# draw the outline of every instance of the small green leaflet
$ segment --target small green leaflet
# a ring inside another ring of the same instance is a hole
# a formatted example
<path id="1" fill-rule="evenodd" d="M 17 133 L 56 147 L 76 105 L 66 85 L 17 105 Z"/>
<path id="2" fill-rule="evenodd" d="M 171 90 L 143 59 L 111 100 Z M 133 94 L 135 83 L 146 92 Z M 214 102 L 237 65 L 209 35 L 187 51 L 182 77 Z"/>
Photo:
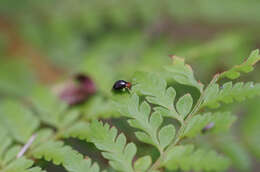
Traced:
<path id="1" fill-rule="evenodd" d="M 126 143 L 126 138 L 124 134 L 122 133 L 118 135 L 118 131 L 115 127 L 109 128 L 111 127 L 107 124 L 103 125 L 103 123 L 96 120 L 90 124 L 90 126 L 91 132 L 89 137 L 89 141 L 94 143 L 97 148 L 102 151 L 104 151 L 102 153 L 103 157 L 109 160 L 109 163 L 115 170 L 127 172 L 134 172 L 134 170 L 132 166 L 133 159 L 136 153 L 137 149 L 134 143 Z"/>
<path id="2" fill-rule="evenodd" d="M 23 157 L 16 159 L 9 164 L 6 168 L 5 168 L 0 172 L 47 172 L 42 170 L 38 167 L 35 167 L 31 168 L 33 164 L 33 161 L 31 160 L 29 160 Z"/>
<path id="3" fill-rule="evenodd" d="M 134 166 L 136 172 L 143 172 L 147 170 L 151 164 L 152 162 L 152 160 L 150 156 L 143 156 L 145 157 L 141 157 L 135 161 Z"/>
<path id="4" fill-rule="evenodd" d="M 260 60 L 259 49 L 252 51 L 250 55 L 247 60 L 245 60 L 242 64 L 234 66 L 234 67 L 229 70 L 222 73 L 221 73 L 220 77 L 223 78 L 235 79 L 239 77 L 241 72 L 246 73 L 247 73 L 251 72 L 254 68 L 253 66 Z"/>
<path id="5" fill-rule="evenodd" d="M 133 89 L 132 87 L 133 92 L 139 93 L 140 92 L 142 94 L 152 96 L 160 96 L 164 93 L 167 86 L 167 84 L 165 80 L 156 73 L 144 72 L 143 72 L 139 71 L 141 72 L 136 72 L 133 77 Z"/>
<path id="6" fill-rule="evenodd" d="M 177 82 L 181 84 L 187 85 L 195 87 L 201 92 L 202 92 L 203 88 L 203 84 L 199 82 L 195 79 L 194 74 L 192 69 L 190 65 L 185 64 L 184 59 L 176 56 L 172 56 L 173 64 L 165 67 L 165 68 L 169 73 L 171 77 L 172 78 Z"/>
<path id="7" fill-rule="evenodd" d="M 185 118 L 191 110 L 193 104 L 193 100 L 190 94 L 186 94 L 177 101 L 176 108 L 178 112 L 182 117 L 184 120 Z"/>
<path id="8" fill-rule="evenodd" d="M 168 152 L 164 160 L 163 164 L 167 169 L 171 170 L 175 170 L 180 169 L 184 171 L 223 171 L 227 169 L 230 163 L 229 159 L 226 158 L 218 154 L 214 151 L 213 150 L 209 150 L 199 149 L 195 150 L 193 145 L 179 145 L 181 146 L 176 146 Z"/>
<path id="9" fill-rule="evenodd" d="M 26 143 L 35 130 L 39 127 L 40 123 L 39 119 L 27 108 L 25 107 L 21 104 L 15 101 L 7 100 L 4 103 L 0 104 L 0 124 L 2 124 L 8 131 L 13 138 L 19 142 L 24 143 Z"/>
<path id="10" fill-rule="evenodd" d="M 166 116 L 174 118 L 178 120 L 182 123 L 182 119 L 181 119 L 179 114 L 176 111 L 174 106 L 174 102 L 176 94 L 176 91 L 171 87 L 167 87 L 166 81 L 156 73 L 142 72 L 136 72 L 134 76 L 134 81 L 135 85 L 132 90 L 136 93 L 140 93 L 146 96 L 146 100 L 150 103 L 158 106 L 153 109 L 155 109 L 160 106 L 164 108 L 163 111 L 167 111 Z"/>
<path id="11" fill-rule="evenodd" d="M 81 154 L 74 150 L 69 146 L 64 146 L 63 142 L 59 141 L 48 141 L 33 149 L 32 154 L 35 158 L 39 159 L 43 158 L 48 161 L 53 161 L 53 163 L 57 165 L 61 164 L 65 167 L 64 168 L 70 172 L 83 172 L 87 171 L 92 172 L 100 172 L 99 167 L 96 163 L 92 164 L 90 159 L 86 160 Z"/>
<path id="12" fill-rule="evenodd" d="M 240 82 L 233 85 L 232 82 L 227 82 L 220 88 L 221 87 L 217 84 L 214 84 L 206 90 L 204 100 L 202 106 L 203 107 L 207 106 L 208 107 L 212 108 L 216 108 L 220 106 L 220 102 L 227 103 L 225 104 L 231 103 L 234 101 L 232 100 L 242 101 L 246 99 L 244 98 L 250 98 L 257 95 L 260 95 L 260 83 L 254 84 L 252 82 L 244 83 Z"/>
<path id="13" fill-rule="evenodd" d="M 217 112 L 215 113 L 205 113 L 207 114 L 193 116 L 188 122 L 186 127 L 185 128 L 184 132 L 184 136 L 190 137 L 194 137 L 201 133 L 202 129 L 207 125 L 210 123 L 214 123 L 214 127 L 209 131 L 212 132 L 216 133 L 220 132 L 227 131 L 236 119 L 236 116 L 230 114 L 232 113 L 228 112 Z"/>
<path id="14" fill-rule="evenodd" d="M 149 104 L 145 101 L 143 101 L 139 106 L 139 97 L 135 94 L 133 94 L 128 103 L 128 108 L 127 117 L 128 117 L 132 118 L 128 120 L 128 122 L 132 127 L 137 128 L 142 130 L 135 133 L 137 138 L 141 141 L 156 146 L 160 152 L 164 152 L 163 151 L 167 145 L 171 142 L 174 137 L 175 133 L 175 130 L 173 125 L 159 129 L 163 121 L 162 115 L 157 111 L 151 113 L 151 108 Z M 166 137 L 168 138 L 166 142 Z"/>

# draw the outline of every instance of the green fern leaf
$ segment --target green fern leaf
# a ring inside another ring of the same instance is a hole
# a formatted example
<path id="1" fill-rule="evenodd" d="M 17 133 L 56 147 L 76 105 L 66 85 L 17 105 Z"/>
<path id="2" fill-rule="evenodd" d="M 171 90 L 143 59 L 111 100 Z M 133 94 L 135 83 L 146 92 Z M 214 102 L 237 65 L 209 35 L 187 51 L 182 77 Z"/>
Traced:
<path id="1" fill-rule="evenodd" d="M 26 143 L 33 133 L 39 126 L 40 123 L 38 119 L 33 115 L 31 111 L 27 109 L 20 104 L 16 102 L 9 100 L 11 101 L 6 101 L 0 105 L 0 123 L 5 126 L 8 131 L 14 139 L 22 143 Z"/>
<path id="2" fill-rule="evenodd" d="M 151 108 L 149 104 L 145 101 L 143 101 L 140 106 L 139 103 L 139 97 L 135 94 L 134 93 L 128 103 L 128 110 L 127 114 L 129 115 L 121 114 L 131 118 L 128 122 L 130 126 L 142 130 L 135 133 L 137 138 L 141 141 L 156 146 L 160 152 L 162 152 L 166 146 L 171 142 L 174 137 L 175 132 L 174 127 L 175 126 L 168 127 L 169 131 L 165 132 L 165 128 L 159 129 L 163 121 L 162 115 L 156 111 L 151 114 Z M 162 133 L 167 135 L 170 136 L 167 145 L 166 143 L 164 139 L 165 135 L 161 135 Z M 158 136 L 158 132 L 161 133 L 159 138 Z"/>
<path id="3" fill-rule="evenodd" d="M 147 96 L 146 97 L 147 101 L 150 103 L 164 107 L 165 108 L 164 112 L 167 108 L 167 113 L 163 113 L 168 117 L 171 117 L 176 119 L 182 122 L 179 115 L 176 111 L 174 106 L 174 102 L 176 94 L 176 91 L 171 87 L 167 88 L 167 84 L 165 80 L 161 77 L 154 73 L 142 72 L 136 72 L 134 76 L 133 82 L 136 84 L 133 88 L 133 92 L 140 93 Z"/>
<path id="4" fill-rule="evenodd" d="M 57 165 L 62 164 L 67 171 L 71 172 L 83 172 L 87 171 L 94 172 L 98 172 L 99 168 L 97 164 L 92 165 L 90 160 L 85 160 L 82 155 L 68 146 L 63 146 L 63 142 L 57 141 L 49 141 L 46 143 L 42 144 L 34 149 L 33 148 L 32 154 L 34 157 L 38 159 L 43 158 L 47 160 L 48 161 L 53 161 L 53 163 Z"/>
<path id="5" fill-rule="evenodd" d="M 184 120 L 185 118 L 191 110 L 193 104 L 193 100 L 190 94 L 187 94 L 185 95 L 178 100 L 176 106 L 178 112 L 182 117 Z"/>
<path id="6" fill-rule="evenodd" d="M 46 171 L 42 171 L 39 167 L 35 167 L 31 168 L 32 164 L 33 166 L 33 161 L 31 160 L 29 160 L 23 157 L 16 159 L 1 171 L 2 172 L 44 172 Z"/>
<path id="7" fill-rule="evenodd" d="M 228 168 L 229 164 L 229 159 L 217 154 L 215 151 L 209 151 L 201 149 L 195 150 L 193 145 L 183 145 L 179 146 L 176 146 L 168 152 L 162 165 L 171 170 L 175 170 L 180 169 L 184 171 L 222 171 Z"/>
<path id="8" fill-rule="evenodd" d="M 94 120 L 100 118 L 106 118 L 113 117 L 117 117 L 119 113 L 117 112 L 113 106 L 112 101 L 108 99 L 108 100 L 103 97 L 104 96 L 97 95 L 90 100 L 92 101 L 88 101 L 86 105 L 84 105 L 83 110 L 83 111 L 85 115 L 84 117 L 89 120 Z"/>
<path id="9" fill-rule="evenodd" d="M 260 59 L 259 51 L 258 49 L 253 51 L 252 51 L 250 55 L 247 60 L 243 63 L 239 65 L 235 66 L 229 70 L 222 73 L 221 73 L 220 77 L 224 78 L 225 77 L 229 78 L 230 79 L 235 79 L 239 77 L 241 72 L 246 73 L 252 72 L 251 71 L 255 68 L 253 67 Z"/>
<path id="10" fill-rule="evenodd" d="M 233 85 L 232 82 L 227 82 L 229 83 L 225 83 L 221 89 L 218 84 L 214 84 L 206 90 L 205 95 L 205 97 L 202 106 L 203 107 L 207 106 L 211 108 L 216 108 L 220 106 L 220 102 L 227 103 L 231 103 L 234 101 L 232 100 L 242 101 L 246 98 L 250 98 L 257 95 L 260 95 L 260 85 L 259 83 L 254 85 L 252 82 L 244 83 L 240 82 Z"/>
<path id="11" fill-rule="evenodd" d="M 217 138 L 217 142 L 215 144 L 220 151 L 221 149 L 221 152 L 225 153 L 226 156 L 230 158 L 235 169 L 237 169 L 240 171 L 252 171 L 251 167 L 252 167 L 251 157 L 250 156 L 249 152 L 247 152 L 245 145 L 243 145 L 239 139 L 234 138 L 234 136 L 227 134 L 229 135 L 225 135 L 218 139 Z"/>
<path id="12" fill-rule="evenodd" d="M 36 131 L 35 137 L 36 136 L 31 146 L 32 150 L 33 149 L 37 147 L 43 143 L 51 139 L 51 137 L 52 139 L 54 135 L 54 131 L 48 128 L 42 128 L 44 129 L 40 129 L 37 133 Z"/>
<path id="13" fill-rule="evenodd" d="M 167 85 L 166 81 L 156 73 L 142 72 L 136 72 L 133 77 L 133 83 L 134 85 L 132 89 L 133 91 L 138 93 L 139 92 L 142 94 L 146 95 L 159 97 L 160 96 L 164 93 Z"/>
<path id="14" fill-rule="evenodd" d="M 78 122 L 76 123 L 67 129 L 65 133 L 63 133 L 63 137 L 66 138 L 72 137 L 73 138 L 79 138 L 81 140 L 87 140 L 89 137 L 89 133 L 91 132 L 90 130 L 89 123 L 83 122 Z"/>
<path id="15" fill-rule="evenodd" d="M 141 157 L 135 161 L 134 166 L 136 172 L 142 172 L 147 170 L 150 166 L 152 162 L 152 160 L 150 156 L 143 156 L 145 157 Z"/>
<path id="16" fill-rule="evenodd" d="M 208 113 L 201 115 L 197 115 L 191 118 L 188 122 L 185 128 L 184 132 L 184 136 L 190 137 L 194 137 L 201 133 L 203 128 L 208 125 L 208 124 L 213 123 L 214 126 L 213 127 L 210 131 L 216 133 L 224 131 L 226 131 L 230 128 L 231 124 L 235 121 L 236 117 L 230 113 L 228 112 L 218 112 L 214 113 Z"/>
<path id="17" fill-rule="evenodd" d="M 8 164 L 13 160 L 14 160 L 21 149 L 21 146 L 15 145 L 17 146 L 13 146 L 7 150 L 3 158 L 2 162 L 4 165 Z"/>
<path id="18" fill-rule="evenodd" d="M 177 82 L 181 84 L 192 86 L 196 88 L 201 92 L 202 92 L 203 88 L 203 84 L 202 84 L 195 79 L 194 74 L 192 69 L 189 65 L 185 64 L 184 59 L 181 58 L 176 56 L 172 56 L 173 62 L 173 64 L 169 66 L 166 66 L 165 69 L 169 72 L 171 77 Z"/>
<path id="19" fill-rule="evenodd" d="M 170 125 L 167 125 L 163 127 L 159 130 L 158 136 L 160 143 L 160 144 L 162 148 L 163 149 L 170 144 L 173 139 L 174 139 L 175 135 L 175 127 L 173 125 L 169 124 Z"/>
<path id="20" fill-rule="evenodd" d="M 91 132 L 90 135 L 90 142 L 93 142 L 97 148 L 104 152 L 101 154 L 107 159 L 109 160 L 109 163 L 115 170 L 129 172 L 134 172 L 134 170 L 132 166 L 133 159 L 136 153 L 137 149 L 134 143 L 126 143 L 126 138 L 124 134 L 122 133 L 118 135 L 118 132 L 116 128 L 112 127 L 112 128 L 107 124 L 103 125 L 103 122 L 93 121 L 90 125 Z"/>

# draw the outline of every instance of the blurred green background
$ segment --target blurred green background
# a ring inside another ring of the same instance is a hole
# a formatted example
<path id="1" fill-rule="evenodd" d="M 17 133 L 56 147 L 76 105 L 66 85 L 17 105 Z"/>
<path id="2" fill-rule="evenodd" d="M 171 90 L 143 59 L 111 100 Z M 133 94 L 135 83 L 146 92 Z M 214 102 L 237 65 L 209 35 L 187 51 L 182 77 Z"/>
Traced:
<path id="1" fill-rule="evenodd" d="M 38 85 L 45 85 L 51 87 L 69 78 L 75 73 L 83 72 L 90 76 L 96 83 L 98 88 L 98 96 L 108 97 L 114 81 L 120 79 L 130 80 L 132 75 L 136 70 L 157 71 L 164 65 L 170 63 L 168 55 L 173 54 L 183 57 L 191 64 L 198 79 L 203 83 L 207 83 L 213 75 L 243 61 L 253 49 L 260 48 L 260 0 L 220 0 L 216 1 L 202 0 L 126 0 L 122 1 L 116 0 L 59 0 L 55 1 L 47 0 L 1 0 L 0 7 L 0 101 L 4 101 L 7 97 L 18 98 L 29 96 L 32 88 Z M 232 109 L 239 117 L 231 132 L 218 139 L 208 138 L 208 142 L 214 142 L 212 145 L 232 158 L 233 165 L 230 171 L 258 171 L 260 156 L 260 102 L 257 98 L 238 105 L 224 106 L 223 109 Z M 260 82 L 260 64 L 250 75 L 244 76 L 239 80 Z M 200 144 L 208 144 L 203 140 L 196 140 Z"/>

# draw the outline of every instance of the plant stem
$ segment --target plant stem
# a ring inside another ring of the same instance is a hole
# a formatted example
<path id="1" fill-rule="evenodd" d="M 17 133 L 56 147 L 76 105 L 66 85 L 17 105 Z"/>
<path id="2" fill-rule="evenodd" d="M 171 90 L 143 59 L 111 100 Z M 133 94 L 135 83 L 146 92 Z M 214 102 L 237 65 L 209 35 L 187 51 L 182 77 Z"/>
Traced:
<path id="1" fill-rule="evenodd" d="M 188 115 L 185 119 L 180 128 L 178 131 L 176 138 L 173 142 L 160 156 L 150 168 L 148 171 L 152 171 L 158 169 L 163 161 L 168 152 L 174 148 L 181 140 L 183 138 L 183 134 L 184 130 L 185 129 L 187 124 L 192 117 L 200 110 L 200 107 L 203 102 L 205 95 L 205 94 L 208 89 L 209 88 L 218 81 L 220 75 L 218 74 L 216 74 L 208 85 L 207 87 L 202 93 L 196 104 L 193 109 Z"/>

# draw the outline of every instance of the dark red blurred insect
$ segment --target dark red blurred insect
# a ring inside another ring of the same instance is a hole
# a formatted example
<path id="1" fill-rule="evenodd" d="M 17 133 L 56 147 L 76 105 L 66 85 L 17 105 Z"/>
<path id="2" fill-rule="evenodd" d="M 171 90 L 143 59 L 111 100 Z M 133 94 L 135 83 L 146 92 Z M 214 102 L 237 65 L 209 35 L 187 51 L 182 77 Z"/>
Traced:
<path id="1" fill-rule="evenodd" d="M 131 83 L 123 80 L 119 80 L 115 82 L 113 86 L 113 91 L 121 91 L 126 88 L 129 89 L 131 89 L 132 85 Z"/>
<path id="2" fill-rule="evenodd" d="M 60 99 L 71 105 L 79 104 L 84 102 L 91 96 L 96 92 L 96 87 L 92 79 L 89 77 L 83 74 L 78 74 L 74 76 L 74 82 L 70 83 L 71 84 L 66 84 L 65 88 L 63 88 L 59 95 Z"/>

